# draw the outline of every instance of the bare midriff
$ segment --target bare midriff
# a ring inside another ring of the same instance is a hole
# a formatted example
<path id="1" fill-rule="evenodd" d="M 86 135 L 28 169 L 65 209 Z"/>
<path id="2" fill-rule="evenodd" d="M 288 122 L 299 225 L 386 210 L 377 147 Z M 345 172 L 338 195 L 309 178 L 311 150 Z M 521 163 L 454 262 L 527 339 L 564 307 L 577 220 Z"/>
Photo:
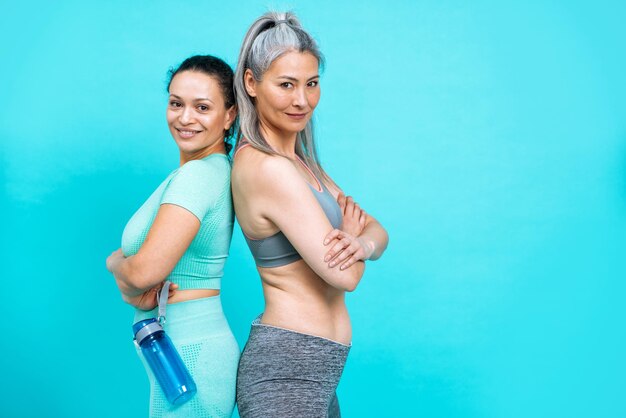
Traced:
<path id="1" fill-rule="evenodd" d="M 215 289 L 188 289 L 186 290 L 176 290 L 176 293 L 172 297 L 168 299 L 168 304 L 183 302 L 197 299 L 210 297 L 219 295 L 221 290 Z"/>
<path id="2" fill-rule="evenodd" d="M 331 286 L 316 274 L 302 259 L 284 266 L 268 268 L 256 267 L 261 275 L 266 305 L 261 323 L 291 330 L 302 333 L 321 337 L 347 345 L 351 344 L 351 325 L 345 302 L 345 292 Z"/>

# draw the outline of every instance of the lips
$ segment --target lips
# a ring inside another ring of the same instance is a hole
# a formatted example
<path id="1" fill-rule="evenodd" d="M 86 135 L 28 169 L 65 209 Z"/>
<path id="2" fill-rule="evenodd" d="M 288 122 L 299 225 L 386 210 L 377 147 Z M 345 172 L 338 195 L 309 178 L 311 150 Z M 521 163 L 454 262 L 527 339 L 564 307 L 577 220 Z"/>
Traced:
<path id="1" fill-rule="evenodd" d="M 307 113 L 286 113 L 287 116 L 292 119 L 296 120 L 300 120 L 304 119 L 307 115 Z"/>
<path id="2" fill-rule="evenodd" d="M 186 139 L 192 138 L 195 135 L 201 131 L 186 129 L 175 128 L 178 132 L 180 137 Z"/>

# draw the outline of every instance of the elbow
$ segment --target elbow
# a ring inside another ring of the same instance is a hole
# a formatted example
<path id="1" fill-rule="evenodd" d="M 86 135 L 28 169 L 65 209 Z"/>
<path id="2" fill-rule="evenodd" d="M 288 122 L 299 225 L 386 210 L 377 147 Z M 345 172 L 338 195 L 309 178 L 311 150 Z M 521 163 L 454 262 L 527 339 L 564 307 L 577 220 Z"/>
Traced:
<path id="1" fill-rule="evenodd" d="M 351 281 L 350 281 L 345 284 L 344 285 L 342 289 L 343 290 L 346 292 L 352 292 L 357 289 L 358 282 L 357 280 L 353 280 Z"/>
<path id="2" fill-rule="evenodd" d="M 134 290 L 139 290 L 143 288 L 145 280 L 144 280 L 143 276 L 142 276 L 136 272 L 133 272 L 127 276 L 127 278 L 126 282 L 128 286 L 129 287 Z"/>
<path id="3" fill-rule="evenodd" d="M 387 248 L 389 243 L 389 236 L 386 230 L 383 229 L 384 233 L 384 242 L 379 254 L 378 257 L 380 257 L 384 251 L 386 251 Z"/>
<path id="4" fill-rule="evenodd" d="M 337 288 L 346 292 L 353 292 L 357 287 L 363 275 L 365 263 L 361 261 L 358 261 L 346 270 L 340 271 L 339 277 L 337 277 L 335 283 L 333 287 Z"/>
<path id="5" fill-rule="evenodd" d="M 346 292 L 352 292 L 357 289 L 356 288 L 358 284 L 358 280 L 342 280 L 338 281 L 327 281 L 327 283 L 331 285 L 333 288 Z"/>
<path id="6" fill-rule="evenodd" d="M 147 271 L 147 269 L 143 268 L 134 261 L 136 260 L 129 260 L 128 267 L 125 273 L 126 282 L 128 286 L 136 290 L 146 290 L 152 287 L 156 284 L 164 280 L 164 278 L 159 277 L 153 272 Z"/>

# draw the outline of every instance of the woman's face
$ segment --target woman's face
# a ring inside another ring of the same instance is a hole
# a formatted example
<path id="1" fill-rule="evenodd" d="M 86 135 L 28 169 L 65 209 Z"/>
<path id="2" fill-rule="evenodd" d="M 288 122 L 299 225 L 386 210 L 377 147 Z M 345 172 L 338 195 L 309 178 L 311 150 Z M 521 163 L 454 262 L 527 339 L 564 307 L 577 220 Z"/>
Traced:
<path id="1" fill-rule="evenodd" d="M 216 152 L 225 152 L 223 139 L 225 130 L 229 129 L 233 122 L 236 114 L 235 108 L 226 109 L 222 91 L 216 79 L 203 73 L 194 71 L 184 71 L 175 75 L 171 81 L 169 88 L 169 100 L 166 115 L 167 122 L 171 133 L 181 153 L 188 160 L 201 158 Z"/>
<path id="2" fill-rule="evenodd" d="M 282 135 L 296 133 L 304 129 L 319 101 L 321 93 L 319 83 L 318 61 L 315 56 L 307 52 L 302 53 L 293 51 L 285 54 L 274 61 L 263 75 L 261 81 L 256 81 L 250 70 L 246 71 L 244 80 L 248 94 L 256 99 L 255 105 L 262 125 L 270 130 Z"/>

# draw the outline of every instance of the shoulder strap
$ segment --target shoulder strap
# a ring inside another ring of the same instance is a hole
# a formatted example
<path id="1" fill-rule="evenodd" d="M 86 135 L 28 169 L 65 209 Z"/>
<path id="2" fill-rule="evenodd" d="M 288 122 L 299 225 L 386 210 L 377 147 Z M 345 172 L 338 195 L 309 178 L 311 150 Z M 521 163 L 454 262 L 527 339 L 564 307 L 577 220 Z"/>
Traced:
<path id="1" fill-rule="evenodd" d="M 169 281 L 165 281 L 163 286 L 157 295 L 158 299 L 157 298 L 158 304 L 158 318 L 157 316 L 158 321 L 162 326 L 166 321 L 166 307 L 168 299 L 169 293 L 169 288 L 172 283 L 168 280 Z"/>

